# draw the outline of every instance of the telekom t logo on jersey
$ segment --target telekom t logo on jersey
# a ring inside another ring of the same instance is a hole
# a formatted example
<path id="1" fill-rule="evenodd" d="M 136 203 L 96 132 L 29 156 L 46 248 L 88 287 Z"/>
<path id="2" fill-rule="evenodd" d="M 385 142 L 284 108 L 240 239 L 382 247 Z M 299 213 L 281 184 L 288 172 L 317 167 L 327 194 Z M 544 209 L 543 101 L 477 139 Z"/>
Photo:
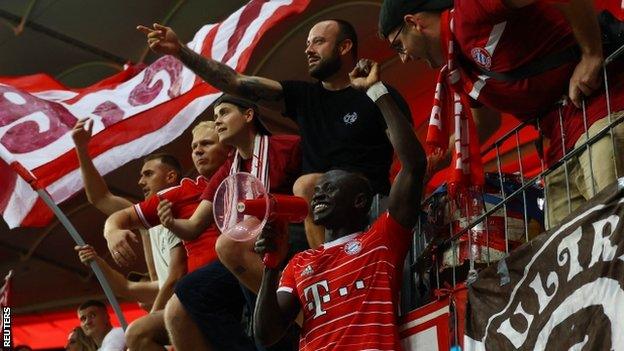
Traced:
<path id="1" fill-rule="evenodd" d="M 327 280 L 323 280 L 312 284 L 305 288 L 303 292 L 306 302 L 306 308 L 310 311 L 314 310 L 314 319 L 327 313 L 323 308 L 323 304 L 328 304 L 331 300 L 329 285 Z M 338 294 L 340 298 L 348 295 L 349 290 L 347 286 L 338 288 Z M 364 280 L 358 280 L 354 282 L 355 290 L 365 289 Z"/>

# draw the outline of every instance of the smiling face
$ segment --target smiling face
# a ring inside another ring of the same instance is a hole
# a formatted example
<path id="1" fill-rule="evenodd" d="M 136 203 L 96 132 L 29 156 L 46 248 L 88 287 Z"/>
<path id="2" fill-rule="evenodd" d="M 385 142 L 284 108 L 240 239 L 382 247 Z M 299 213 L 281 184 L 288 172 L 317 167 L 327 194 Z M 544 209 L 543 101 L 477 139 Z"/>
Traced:
<path id="1" fill-rule="evenodd" d="M 313 215 L 313 222 L 318 225 L 321 225 L 328 229 L 334 229 L 342 227 L 349 221 L 360 222 L 365 221 L 370 205 L 371 192 L 369 183 L 361 177 L 345 171 L 339 170 L 335 170 L 327 172 L 323 175 L 315 187 L 313 196 L 310 203 L 310 207 Z"/>
<path id="2" fill-rule="evenodd" d="M 159 159 L 152 159 L 144 163 L 141 170 L 141 176 L 138 183 L 144 193 L 145 199 L 155 194 L 161 190 L 165 189 L 174 185 L 177 183 L 178 176 L 176 171 Z"/>
<path id="3" fill-rule="evenodd" d="M 227 157 L 229 149 L 219 141 L 219 137 L 214 128 L 207 126 L 203 126 L 193 130 L 192 151 L 192 157 L 194 165 L 199 174 L 209 178 L 223 163 Z"/>
<path id="4" fill-rule="evenodd" d="M 324 80 L 331 76 L 340 70 L 342 64 L 338 42 L 339 28 L 337 23 L 333 21 L 323 21 L 313 26 L 309 33 L 306 43 L 305 53 L 307 58 L 309 74 L 313 77 L 320 80 Z"/>

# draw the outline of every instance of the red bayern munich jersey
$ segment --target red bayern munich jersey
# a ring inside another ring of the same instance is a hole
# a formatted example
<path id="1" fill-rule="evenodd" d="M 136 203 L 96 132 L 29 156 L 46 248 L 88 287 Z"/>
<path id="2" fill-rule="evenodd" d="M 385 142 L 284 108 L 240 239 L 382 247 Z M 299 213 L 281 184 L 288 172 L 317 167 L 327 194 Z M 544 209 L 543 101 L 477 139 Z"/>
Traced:
<path id="1" fill-rule="evenodd" d="M 199 176 L 195 180 L 188 178 L 183 178 L 180 185 L 165 189 L 139 203 L 134 205 L 137 214 L 146 228 L 150 228 L 160 224 L 157 208 L 160 199 L 168 199 L 172 204 L 172 210 L 174 218 L 186 219 L 190 218 L 201 201 L 200 197 L 209 182 L 205 177 Z M 215 249 L 215 244 L 219 233 L 217 229 L 213 224 L 196 239 L 189 241 L 183 241 L 187 254 L 187 263 L 188 273 L 204 265 L 217 259 L 217 255 Z"/>
<path id="2" fill-rule="evenodd" d="M 295 294 L 299 300 L 305 315 L 300 340 L 300 350 L 401 350 L 396 313 L 404 259 L 409 248 L 412 236 L 411 231 L 401 226 L 386 212 L 366 232 L 352 234 L 327 243 L 314 250 L 308 250 L 297 254 L 290 260 L 281 277 L 278 292 Z"/>
<path id="3" fill-rule="evenodd" d="M 570 78 L 577 62 L 567 63 L 541 74 L 511 82 L 498 81 L 482 75 L 478 68 L 504 73 L 544 57 L 577 45 L 570 25 L 559 10 L 553 6 L 553 1 L 539 1 L 519 9 L 508 8 L 501 0 L 455 0 L 453 15 L 454 37 L 465 62 L 460 64 L 463 81 L 463 90 L 474 100 L 495 110 L 511 114 L 523 120 L 543 116 L 541 128 L 551 144 L 546 157 L 550 164 L 561 157 L 563 149 L 558 109 L 552 107 L 568 92 Z M 570 103 L 562 111 L 566 149 L 570 150 L 585 131 L 581 110 Z M 611 106 L 613 112 L 624 108 L 624 75 L 621 67 L 612 67 L 610 82 Z M 607 115 L 606 103 L 602 87 L 589 100 L 587 113 L 588 127 L 597 120 Z"/>

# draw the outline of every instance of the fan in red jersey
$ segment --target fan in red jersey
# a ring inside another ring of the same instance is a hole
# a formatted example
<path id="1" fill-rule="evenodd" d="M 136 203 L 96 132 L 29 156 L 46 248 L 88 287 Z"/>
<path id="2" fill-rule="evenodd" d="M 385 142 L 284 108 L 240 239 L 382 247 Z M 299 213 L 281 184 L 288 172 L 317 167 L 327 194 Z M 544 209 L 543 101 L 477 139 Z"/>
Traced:
<path id="1" fill-rule="evenodd" d="M 410 245 L 413 227 L 417 220 L 426 162 L 424 151 L 397 105 L 379 78 L 378 64 L 369 60 L 361 60 L 350 75 L 352 86 L 365 91 L 380 109 L 387 124 L 391 142 L 403 167 L 391 187 L 388 210 L 368 228 L 368 214 L 372 197 L 371 186 L 364 176 L 340 170 L 333 170 L 324 174 L 316 185 L 310 205 L 315 224 L 325 227 L 325 243 L 318 248 L 305 251 L 293 256 L 279 280 L 279 270 L 265 267 L 254 316 L 256 338 L 267 346 L 279 339 L 301 310 L 304 315 L 299 350 L 362 350 L 366 349 L 401 350 L 397 327 L 397 305 L 404 259 Z M 255 251 L 260 254 L 275 250 L 278 254 L 284 250 L 276 248 L 285 240 L 276 240 L 279 235 L 268 226 L 256 242 Z"/>

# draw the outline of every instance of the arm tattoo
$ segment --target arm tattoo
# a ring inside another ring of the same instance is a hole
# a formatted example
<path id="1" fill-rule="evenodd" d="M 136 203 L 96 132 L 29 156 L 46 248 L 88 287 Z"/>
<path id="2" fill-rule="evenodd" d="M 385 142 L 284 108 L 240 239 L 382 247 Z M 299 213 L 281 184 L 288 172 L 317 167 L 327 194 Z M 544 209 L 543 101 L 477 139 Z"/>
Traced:
<path id="1" fill-rule="evenodd" d="M 183 46 L 179 55 L 180 60 L 190 69 L 208 83 L 221 90 L 226 91 L 231 91 L 235 89 L 234 85 L 237 77 L 237 72 L 228 66 L 219 62 L 204 57 L 193 51 L 187 47 Z"/>
<path id="2" fill-rule="evenodd" d="M 253 101 L 265 100 L 266 101 L 277 101 L 282 99 L 282 92 L 272 89 L 256 77 L 244 77 L 239 80 L 240 76 L 238 72 L 223 63 L 202 56 L 183 45 L 179 55 L 180 60 L 190 69 L 208 83 L 221 90 L 227 93 L 238 95 Z"/>
<path id="3" fill-rule="evenodd" d="M 238 92 L 240 95 L 248 97 L 250 100 L 257 101 L 261 100 L 270 101 L 278 101 L 282 99 L 283 95 L 281 91 L 279 91 L 267 88 L 265 84 L 264 84 L 254 77 L 248 77 L 242 80 L 239 87 Z"/>

